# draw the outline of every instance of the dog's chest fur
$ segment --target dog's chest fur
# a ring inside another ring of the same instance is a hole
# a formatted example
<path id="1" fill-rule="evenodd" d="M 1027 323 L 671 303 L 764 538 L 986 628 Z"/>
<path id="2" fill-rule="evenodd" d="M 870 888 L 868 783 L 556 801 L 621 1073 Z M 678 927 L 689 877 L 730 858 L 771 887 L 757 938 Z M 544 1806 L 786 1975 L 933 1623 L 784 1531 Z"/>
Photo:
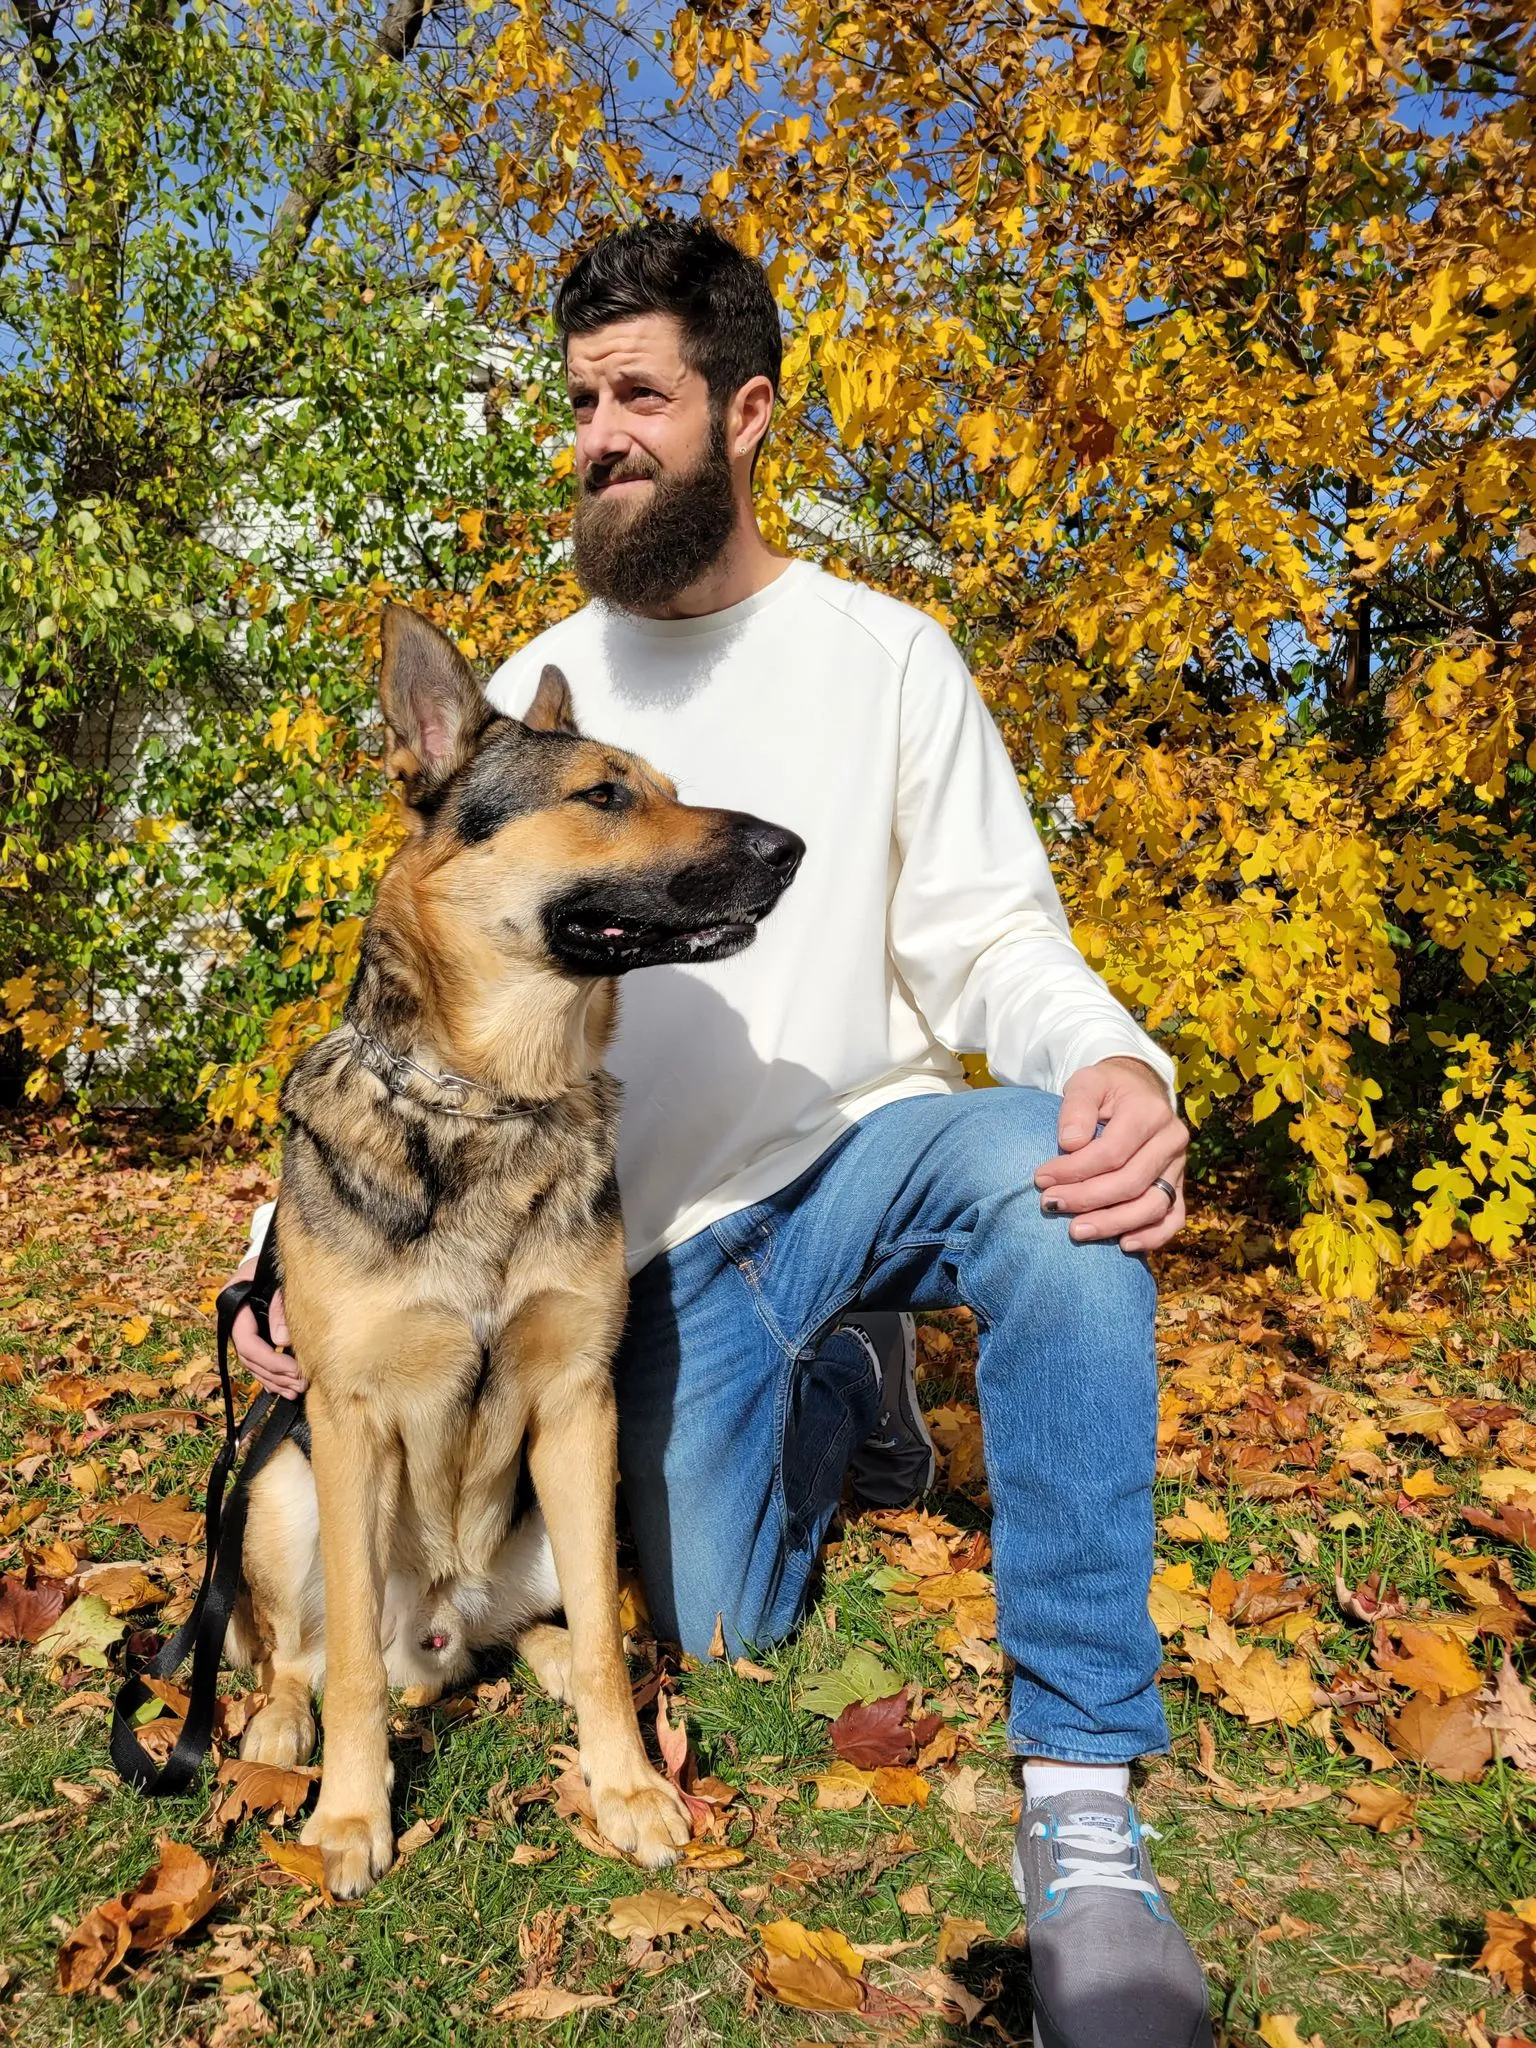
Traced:
<path id="1" fill-rule="evenodd" d="M 580 1288 L 583 1269 L 609 1257 L 621 1223 L 614 1165 L 619 1103 L 618 1085 L 602 1070 L 534 1113 L 493 1122 L 446 1114 L 391 1092 L 358 1062 L 350 1035 L 344 1028 L 322 1041 L 297 1063 L 285 1087 L 284 1194 L 310 1236 L 354 1271 L 361 1285 L 377 1285 L 401 1310 L 440 1309 L 463 1319 L 477 1353 L 491 1348 L 527 1301 L 552 1289 Z"/>

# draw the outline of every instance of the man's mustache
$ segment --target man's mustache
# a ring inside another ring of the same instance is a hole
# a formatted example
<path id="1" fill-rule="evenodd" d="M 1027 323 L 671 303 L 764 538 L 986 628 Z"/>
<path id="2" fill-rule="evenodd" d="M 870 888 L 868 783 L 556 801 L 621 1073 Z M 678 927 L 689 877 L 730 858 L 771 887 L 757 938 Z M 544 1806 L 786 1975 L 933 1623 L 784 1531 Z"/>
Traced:
<path id="1" fill-rule="evenodd" d="M 609 485 L 634 480 L 658 480 L 664 473 L 662 466 L 656 459 L 636 452 L 608 463 L 594 463 L 588 466 L 582 480 L 584 492 L 589 495 L 596 494 Z"/>

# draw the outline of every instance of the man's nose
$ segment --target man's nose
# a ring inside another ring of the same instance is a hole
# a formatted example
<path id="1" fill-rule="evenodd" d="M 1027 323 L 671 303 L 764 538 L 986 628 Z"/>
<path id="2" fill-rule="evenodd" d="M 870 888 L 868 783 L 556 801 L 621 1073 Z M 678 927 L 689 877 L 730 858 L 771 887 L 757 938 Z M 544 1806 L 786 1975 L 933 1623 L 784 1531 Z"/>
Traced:
<path id="1" fill-rule="evenodd" d="M 576 438 L 578 463 L 583 471 L 596 464 L 610 464 L 628 455 L 634 444 L 626 425 L 622 406 L 605 394 L 599 396 L 589 417 L 579 425 Z"/>

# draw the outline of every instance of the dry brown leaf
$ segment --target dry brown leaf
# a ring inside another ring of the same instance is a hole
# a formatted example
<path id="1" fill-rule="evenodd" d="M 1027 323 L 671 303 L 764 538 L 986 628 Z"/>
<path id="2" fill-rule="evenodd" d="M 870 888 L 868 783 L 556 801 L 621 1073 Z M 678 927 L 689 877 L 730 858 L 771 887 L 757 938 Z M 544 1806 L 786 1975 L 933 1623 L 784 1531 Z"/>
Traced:
<path id="1" fill-rule="evenodd" d="M 1192 1498 L 1186 1501 L 1181 1511 L 1162 1516 L 1159 1526 L 1172 1540 L 1184 1542 L 1203 1541 L 1225 1543 L 1230 1537 L 1229 1521 L 1225 1510 Z"/>
<path id="2" fill-rule="evenodd" d="M 889 1807 L 926 1806 L 930 1795 L 930 1786 L 917 1770 L 901 1767 L 883 1767 L 873 1772 L 872 1796 L 879 1805 Z"/>
<path id="3" fill-rule="evenodd" d="M 926 1884 L 915 1884 L 898 1894 L 897 1903 L 900 1910 L 908 1916 L 927 1916 L 933 1911 L 930 1892 Z"/>
<path id="4" fill-rule="evenodd" d="M 817 1791 L 816 1804 L 820 1811 L 850 1811 L 862 1805 L 872 1789 L 875 1772 L 862 1770 L 856 1765 L 840 1762 L 812 1778 Z"/>
<path id="5" fill-rule="evenodd" d="M 663 1684 L 657 1692 L 655 1722 L 657 1739 L 668 1777 L 673 1781 L 687 1806 L 693 1831 L 696 1836 L 708 1827 L 713 1817 L 709 1804 L 694 1797 L 688 1788 L 690 1773 L 689 1744 L 685 1720 L 680 1711 L 675 1724 L 669 1717 L 669 1694 Z"/>
<path id="6" fill-rule="evenodd" d="M 1389 1625 L 1389 1632 L 1396 1637 L 1399 1647 L 1394 1650 L 1386 1640 L 1386 1631 L 1378 1638 L 1372 1660 L 1393 1682 L 1420 1693 L 1434 1703 L 1478 1692 L 1483 1684 L 1482 1675 L 1468 1656 L 1464 1645 L 1455 1637 L 1437 1627 L 1396 1622 Z"/>
<path id="7" fill-rule="evenodd" d="M 617 2002 L 611 1995 L 571 1992 L 557 1985 L 548 1984 L 513 1992 L 493 2008 L 493 2017 L 530 2022 L 539 2022 L 563 2018 L 574 2012 L 612 2006 Z"/>
<path id="8" fill-rule="evenodd" d="M 1210 1618 L 1210 1601 L 1196 1584 L 1193 1565 L 1186 1561 L 1155 1575 L 1150 1583 L 1148 1603 L 1149 1613 L 1159 1635 L 1169 1637 L 1183 1630 L 1204 1628 Z"/>
<path id="9" fill-rule="evenodd" d="M 147 1494 L 124 1497 L 105 1510 L 104 1519 L 121 1525 L 135 1527 L 146 1540 L 152 1542 L 169 1542 L 184 1545 L 198 1541 L 204 1535 L 205 1519 L 203 1514 L 190 1508 L 188 1494 L 183 1493 L 158 1501 Z"/>
<path id="10" fill-rule="evenodd" d="M 936 1965 L 945 1970 L 952 1964 L 964 1962 L 974 1944 L 992 1939 L 989 1927 L 982 1921 L 945 1917 L 940 1929 L 935 1954 Z"/>
<path id="11" fill-rule="evenodd" d="M 1386 1835 L 1412 1823 L 1417 1803 L 1394 1786 L 1368 1779 L 1344 1788 L 1350 1808 L 1344 1818 L 1349 1822 L 1366 1826 Z"/>
<path id="12" fill-rule="evenodd" d="M 92 1910 L 61 1944 L 56 1962 L 59 1989 L 69 1994 L 99 1989 L 106 1976 L 131 1952 L 152 1953 L 199 1924 L 218 1900 L 211 1869 L 205 1859 L 191 1848 L 161 1836 L 156 1864 L 134 1888 Z"/>
<path id="13" fill-rule="evenodd" d="M 1323 1784 L 1307 1782 L 1294 1786 L 1256 1787 L 1243 1788 L 1227 1783 L 1214 1785 L 1212 1796 L 1218 1804 L 1233 1810 L 1255 1811 L 1266 1814 L 1303 1809 L 1321 1804 L 1333 1796 L 1332 1788 Z"/>
<path id="14" fill-rule="evenodd" d="M 761 1981 L 775 1999 L 794 2008 L 816 2012 L 857 2011 L 865 1999 L 862 1983 L 834 1963 L 821 1956 L 801 1957 L 771 1955 L 762 1964 Z"/>
<path id="15" fill-rule="evenodd" d="M 707 1901 L 658 1889 L 648 1890 L 614 1899 L 604 1925 L 616 1939 L 656 1941 L 687 1933 L 703 1925 L 710 1918 L 711 1906 Z"/>
<path id="16" fill-rule="evenodd" d="M 961 1766 L 945 1776 L 940 1785 L 940 1797 L 943 1804 L 952 1811 L 962 1816 L 974 1815 L 977 1810 L 977 1788 L 983 1775 L 977 1767 Z"/>
<path id="17" fill-rule="evenodd" d="M 0 1538 L 6 1537 L 43 1516 L 48 1510 L 47 1499 L 36 1499 L 13 1506 L 0 1515 Z"/>
<path id="18" fill-rule="evenodd" d="M 869 1771 L 847 1762 L 838 1762 L 811 1779 L 817 1789 L 817 1808 L 826 1811 L 846 1811 L 859 1807 L 868 1796 L 884 1807 L 926 1806 L 930 1795 L 930 1785 L 917 1770 L 907 1767 L 884 1767 Z"/>
<path id="19" fill-rule="evenodd" d="M 223 2016 L 208 2036 L 208 2048 L 245 2048 L 245 2044 L 271 2036 L 276 2030 L 275 2022 L 262 2005 L 252 1979 L 226 1979 L 228 1994 L 223 2001 Z"/>
<path id="20" fill-rule="evenodd" d="M 1519 1501 L 1521 1505 L 1536 1509 L 1536 1473 L 1517 1467 L 1499 1467 L 1485 1470 L 1479 1477 L 1479 1489 L 1484 1498 L 1500 1503 Z"/>
<path id="21" fill-rule="evenodd" d="M 88 1568 L 79 1575 L 80 1591 L 103 1599 L 111 1615 L 122 1616 L 149 1608 L 163 1606 L 170 1598 L 169 1591 L 152 1580 L 141 1565 L 128 1562 L 116 1562 Z"/>
<path id="22" fill-rule="evenodd" d="M 1325 2048 L 1322 2038 L 1315 2034 L 1304 2040 L 1299 2032 L 1295 2015 L 1282 2014 L 1266 2015 L 1261 2016 L 1258 2031 L 1260 2041 L 1268 2048 Z"/>
<path id="23" fill-rule="evenodd" d="M 919 1605 L 932 1611 L 939 1611 L 962 1604 L 990 1602 L 993 1596 L 992 1582 L 983 1574 L 973 1569 L 946 1573 L 920 1579 L 917 1591 Z"/>
<path id="24" fill-rule="evenodd" d="M 318 1779 L 318 1771 L 307 1769 L 284 1769 L 229 1756 L 220 1764 L 215 1781 L 216 1786 L 228 1788 L 212 1808 L 211 1819 L 215 1826 L 229 1825 L 258 1812 L 272 1818 L 292 1819 L 301 1809 Z"/>
<path id="25" fill-rule="evenodd" d="M 58 1621 L 70 1596 L 66 1584 L 48 1579 L 37 1585 L 28 1585 L 26 1576 L 7 1573 L 0 1583 L 0 1641 L 35 1642 Z"/>
<path id="26" fill-rule="evenodd" d="M 446 1816 L 420 1818 L 400 1835 L 396 1843 L 396 1860 L 400 1861 L 413 1854 L 436 1838 L 445 1824 Z"/>
<path id="27" fill-rule="evenodd" d="M 738 1677 L 760 1683 L 774 1683 L 776 1675 L 772 1671 L 741 1656 L 733 1664 L 733 1670 Z"/>
<path id="28" fill-rule="evenodd" d="M 915 1761 L 917 1770 L 925 1771 L 952 1760 L 958 1751 L 959 1731 L 951 1725 L 943 1724 L 930 1741 L 922 1746 Z"/>
<path id="29" fill-rule="evenodd" d="M 1303 1940 L 1323 1931 L 1321 1924 L 1308 1922 L 1282 1910 L 1277 1922 L 1260 1930 L 1257 1938 L 1268 1943 L 1283 1940 Z"/>
<path id="30" fill-rule="evenodd" d="M 1441 1483 L 1430 1468 L 1424 1468 L 1404 1477 L 1401 1482 L 1401 1492 L 1410 1499 L 1416 1501 L 1451 1498 L 1455 1490 Z"/>
<path id="31" fill-rule="evenodd" d="M 1409 1699 L 1399 1714 L 1387 1722 L 1388 1740 L 1398 1754 L 1420 1763 L 1438 1775 L 1454 1782 L 1470 1782 L 1479 1777 L 1492 1759 L 1493 1741 L 1475 1700 L 1467 1695 L 1437 1704 L 1418 1694 Z"/>
<path id="32" fill-rule="evenodd" d="M 1479 1531 L 1536 1550 L 1536 1503 L 1504 1503 L 1494 1512 L 1469 1507 L 1462 1511 L 1464 1520 Z"/>
<path id="33" fill-rule="evenodd" d="M 1334 1585 L 1336 1601 L 1341 1611 L 1350 1619 L 1372 1627 L 1377 1621 L 1402 1616 L 1406 1611 L 1406 1604 L 1401 1593 L 1391 1586 L 1382 1587 L 1380 1572 L 1373 1572 L 1354 1590 L 1350 1589 L 1340 1573 L 1335 1575 Z"/>
<path id="34" fill-rule="evenodd" d="M 1536 1774 L 1536 1701 L 1507 1656 L 1500 1666 L 1494 1684 L 1491 1703 L 1484 1707 L 1484 1722 L 1497 1740 L 1499 1754 L 1518 1771 Z"/>
<path id="35" fill-rule="evenodd" d="M 739 1866 L 747 1860 L 745 1850 L 724 1843 L 693 1839 L 678 1851 L 678 1862 L 693 1871 L 716 1871 Z"/>
<path id="36" fill-rule="evenodd" d="M 1308 1613 L 1317 1590 L 1316 1585 L 1298 1574 L 1250 1571 L 1233 1583 L 1230 1602 L 1217 1603 L 1215 1574 L 1212 1581 L 1212 1601 L 1235 1626 L 1262 1627 L 1283 1617 Z"/>
<path id="37" fill-rule="evenodd" d="M 837 1715 L 829 1729 L 830 1742 L 840 1758 L 865 1770 L 911 1763 L 916 1753 L 912 1730 L 907 1718 L 912 1699 L 911 1687 L 905 1687 L 889 1697 L 871 1702 L 854 1702 Z"/>
<path id="38" fill-rule="evenodd" d="M 947 2020 L 970 2027 L 984 2010 L 987 2001 L 969 1991 L 957 1978 L 937 1967 L 913 1974 L 913 1982 L 928 1994 L 934 2010 Z"/>
<path id="39" fill-rule="evenodd" d="M 323 1852 L 318 1845 L 309 1845 L 298 1842 L 285 1842 L 265 1833 L 259 1839 L 259 1846 L 273 1864 L 302 1883 L 320 1892 L 330 1902 L 330 1896 L 325 1880 Z"/>
<path id="40" fill-rule="evenodd" d="M 1199 1674 L 1208 1673 L 1224 1707 L 1257 1726 L 1274 1720 L 1297 1727 L 1314 1712 L 1314 1690 L 1309 1667 L 1303 1657 L 1282 1661 L 1266 1646 L 1240 1645 L 1228 1626 L 1213 1614 L 1209 1619 L 1207 1636 L 1187 1630 L 1184 1645 Z"/>
<path id="41" fill-rule="evenodd" d="M 776 1999 L 799 2009 L 814 2011 L 855 2011 L 862 2005 L 865 1993 L 861 1980 L 864 1960 L 840 1932 L 834 1929 L 811 1930 L 794 1921 L 782 1920 L 767 1924 L 758 1931 L 761 1943 L 760 1980 Z"/>
<path id="42" fill-rule="evenodd" d="M 595 1826 L 595 1808 L 583 1774 L 578 1751 L 567 1746 L 555 1745 L 550 1753 L 563 1765 L 559 1775 L 553 1782 L 552 1789 L 557 1817 L 573 1821 L 579 1819 Z"/>
<path id="43" fill-rule="evenodd" d="M 795 1958 L 822 1957 L 835 1963 L 853 1977 L 862 1973 L 862 1958 L 841 1932 L 831 1928 L 812 1929 L 792 1920 L 782 1919 L 765 1924 L 757 1932 L 765 1953 Z"/>
<path id="44" fill-rule="evenodd" d="M 1511 1993 L 1524 1997 L 1536 1990 L 1536 1899 L 1515 1900 L 1511 1912 L 1489 1911 L 1485 1918 L 1485 1944 L 1475 1966 L 1502 1981 Z"/>
<path id="45" fill-rule="evenodd" d="M 558 1849 L 552 1846 L 542 1847 L 522 1841 L 512 1850 L 511 1861 L 517 1867 L 527 1867 L 541 1865 L 554 1859 L 558 1853 Z"/>
<path id="46" fill-rule="evenodd" d="M 1366 1761 L 1373 1771 L 1395 1768 L 1400 1761 L 1380 1739 L 1359 1724 L 1353 1712 L 1343 1715 L 1341 1726 L 1345 1739 L 1352 1751 Z"/>

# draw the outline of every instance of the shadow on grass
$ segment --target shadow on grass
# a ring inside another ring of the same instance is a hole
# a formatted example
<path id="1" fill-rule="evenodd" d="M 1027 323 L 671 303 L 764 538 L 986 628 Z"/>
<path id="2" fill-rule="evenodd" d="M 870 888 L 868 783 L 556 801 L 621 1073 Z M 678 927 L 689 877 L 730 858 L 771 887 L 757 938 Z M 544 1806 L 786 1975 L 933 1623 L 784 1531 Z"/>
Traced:
<path id="1" fill-rule="evenodd" d="M 946 2036 L 952 2041 L 1011 2041 L 1026 2048 L 1032 2038 L 1033 2016 L 1032 1984 L 1028 1950 L 1002 1941 L 975 1944 L 963 1961 L 953 1964 L 950 1973 L 969 1994 L 986 2002 L 986 2010 L 975 2022 L 953 2025 Z"/>

